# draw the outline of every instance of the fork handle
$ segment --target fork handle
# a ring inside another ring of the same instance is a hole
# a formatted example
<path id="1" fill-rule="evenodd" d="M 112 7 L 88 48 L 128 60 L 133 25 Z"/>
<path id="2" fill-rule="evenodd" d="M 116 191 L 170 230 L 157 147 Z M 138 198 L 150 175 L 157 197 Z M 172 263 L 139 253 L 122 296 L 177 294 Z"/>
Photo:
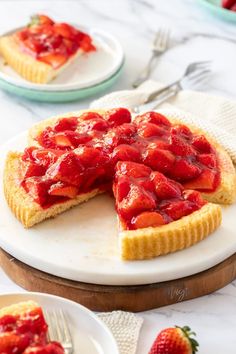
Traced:
<path id="1" fill-rule="evenodd" d="M 144 104 L 134 108 L 134 112 L 139 114 L 144 112 L 146 111 L 153 110 L 161 104 L 163 103 L 172 97 L 174 97 L 181 89 L 181 87 L 177 85 L 174 89 L 171 89 L 167 90 L 154 101 L 147 103 Z"/>
<path id="2" fill-rule="evenodd" d="M 181 83 L 182 78 L 180 78 L 180 79 L 173 82 L 172 83 L 165 86 L 161 88 L 154 91 L 146 97 L 145 102 L 146 103 L 148 103 L 152 101 L 158 96 L 167 91 L 180 85 Z"/>
<path id="3" fill-rule="evenodd" d="M 154 51 L 153 51 L 152 55 L 149 60 L 147 65 L 143 70 L 138 77 L 134 82 L 132 86 L 135 88 L 136 88 L 139 86 L 150 77 L 151 72 L 152 72 L 156 65 L 156 63 L 158 56 L 158 52 Z"/>

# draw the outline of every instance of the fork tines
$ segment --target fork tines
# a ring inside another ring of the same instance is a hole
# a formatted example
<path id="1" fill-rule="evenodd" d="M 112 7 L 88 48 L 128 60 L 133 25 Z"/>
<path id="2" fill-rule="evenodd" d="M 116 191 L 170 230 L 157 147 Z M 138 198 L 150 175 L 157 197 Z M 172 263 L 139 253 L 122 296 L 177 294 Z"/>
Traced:
<path id="1" fill-rule="evenodd" d="M 68 322 L 64 313 L 62 309 L 58 309 L 60 310 L 44 311 L 45 318 L 48 325 L 48 339 L 57 341 L 61 343 L 63 347 L 66 351 L 66 353 L 72 353 L 73 349 L 73 343 L 72 338 L 69 327 Z"/>

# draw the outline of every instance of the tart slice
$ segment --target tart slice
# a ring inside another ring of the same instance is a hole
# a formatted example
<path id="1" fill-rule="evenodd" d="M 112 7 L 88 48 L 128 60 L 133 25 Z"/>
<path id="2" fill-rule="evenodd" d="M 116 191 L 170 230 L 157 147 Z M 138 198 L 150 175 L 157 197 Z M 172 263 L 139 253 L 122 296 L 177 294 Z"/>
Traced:
<path id="1" fill-rule="evenodd" d="M 35 15 L 28 26 L 10 35 L 1 37 L 0 40 L 0 53 L 8 64 L 20 75 L 27 80 L 36 83 L 48 83 L 66 68 L 74 60 L 81 54 L 90 52 L 96 49 L 92 42 L 91 37 L 87 34 L 66 23 L 56 23 L 46 15 Z"/>
<path id="2" fill-rule="evenodd" d="M 42 308 L 36 303 L 32 301 L 25 301 L 27 302 L 22 302 L 12 305 L 0 309 L 0 352 L 4 354 L 47 354 L 64 354 L 64 350 L 60 343 L 54 341 L 52 342 L 48 341 L 47 336 L 47 329 L 48 327 L 43 314 Z"/>
<path id="3" fill-rule="evenodd" d="M 120 243 L 122 259 L 127 260 L 147 259 L 186 248 L 191 246 L 206 237 L 216 229 L 218 228 L 221 222 L 221 210 L 220 206 L 204 201 L 199 192 L 191 190 L 184 190 L 182 185 L 164 176 L 162 173 L 153 171 L 148 167 L 144 165 L 132 162 L 118 162 L 113 187 L 120 227 Z"/>

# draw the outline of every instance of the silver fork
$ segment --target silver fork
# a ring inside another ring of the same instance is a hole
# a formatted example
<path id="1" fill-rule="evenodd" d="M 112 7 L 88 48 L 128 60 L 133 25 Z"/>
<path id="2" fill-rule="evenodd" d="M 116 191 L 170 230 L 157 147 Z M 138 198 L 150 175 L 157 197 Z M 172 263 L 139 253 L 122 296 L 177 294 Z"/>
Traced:
<path id="1" fill-rule="evenodd" d="M 63 311 L 64 310 L 59 309 L 59 310 L 48 311 L 44 311 L 45 318 L 48 325 L 48 339 L 58 341 L 63 346 L 65 353 L 66 354 L 73 354 L 73 342 L 66 316 Z"/>
<path id="2" fill-rule="evenodd" d="M 164 28 L 160 28 L 157 32 L 154 39 L 152 49 L 152 54 L 149 60 L 147 65 L 140 74 L 133 84 L 133 87 L 136 88 L 142 83 L 149 78 L 150 75 L 155 66 L 156 62 L 158 56 L 167 50 L 168 46 L 170 32 L 169 29 Z"/>
<path id="3" fill-rule="evenodd" d="M 208 67 L 208 69 L 203 68 L 192 72 L 182 78 L 171 85 L 167 86 L 167 88 L 164 88 L 155 92 L 155 96 L 153 93 L 151 98 L 150 99 L 151 94 L 148 99 L 144 104 L 134 107 L 133 110 L 136 113 L 140 113 L 154 109 L 164 102 L 173 97 L 180 91 L 184 89 L 186 86 L 192 88 L 200 83 L 206 79 L 208 75 L 211 71 Z"/>
<path id="4" fill-rule="evenodd" d="M 175 87 L 176 86 L 180 84 L 181 85 L 185 82 L 190 83 L 191 85 L 191 80 L 195 78 L 196 76 L 196 78 L 195 85 L 199 74 L 201 79 L 201 74 L 206 74 L 210 73 L 210 71 L 211 61 L 201 61 L 199 62 L 195 62 L 191 63 L 187 66 L 183 75 L 177 80 L 153 92 L 149 95 L 146 98 L 144 103 L 146 103 L 150 102 L 156 98 L 159 95 L 165 91 Z"/>

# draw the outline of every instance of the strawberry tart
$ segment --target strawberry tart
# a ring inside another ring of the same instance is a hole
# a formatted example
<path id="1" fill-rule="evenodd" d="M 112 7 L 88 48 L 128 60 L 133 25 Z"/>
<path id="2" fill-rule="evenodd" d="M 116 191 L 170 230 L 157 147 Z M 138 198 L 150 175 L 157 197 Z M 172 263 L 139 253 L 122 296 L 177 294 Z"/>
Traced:
<path id="1" fill-rule="evenodd" d="M 184 125 L 180 122 L 156 112 L 149 112 L 133 117 L 128 109 L 116 108 L 116 109 L 93 111 L 82 111 L 52 118 L 39 123 L 29 131 L 29 146 L 22 152 L 10 152 L 6 160 L 4 176 L 4 187 L 6 200 L 15 215 L 23 224 L 27 228 L 56 215 L 101 193 L 113 191 L 119 223 L 119 237 L 121 258 L 125 260 L 146 259 L 183 249 L 197 243 L 218 228 L 221 222 L 221 208 L 218 204 L 230 204 L 234 202 L 236 194 L 236 173 L 230 158 L 220 145 L 196 127 Z"/>
<path id="2" fill-rule="evenodd" d="M 32 17 L 30 24 L 26 27 L 17 31 L 10 35 L 0 37 L 0 53 L 8 64 L 21 76 L 27 80 L 36 83 L 47 83 L 57 76 L 73 61 L 81 54 L 91 52 L 96 50 L 91 38 L 88 34 L 81 31 L 69 24 L 65 23 L 57 23 L 47 16 L 38 14 Z"/>

